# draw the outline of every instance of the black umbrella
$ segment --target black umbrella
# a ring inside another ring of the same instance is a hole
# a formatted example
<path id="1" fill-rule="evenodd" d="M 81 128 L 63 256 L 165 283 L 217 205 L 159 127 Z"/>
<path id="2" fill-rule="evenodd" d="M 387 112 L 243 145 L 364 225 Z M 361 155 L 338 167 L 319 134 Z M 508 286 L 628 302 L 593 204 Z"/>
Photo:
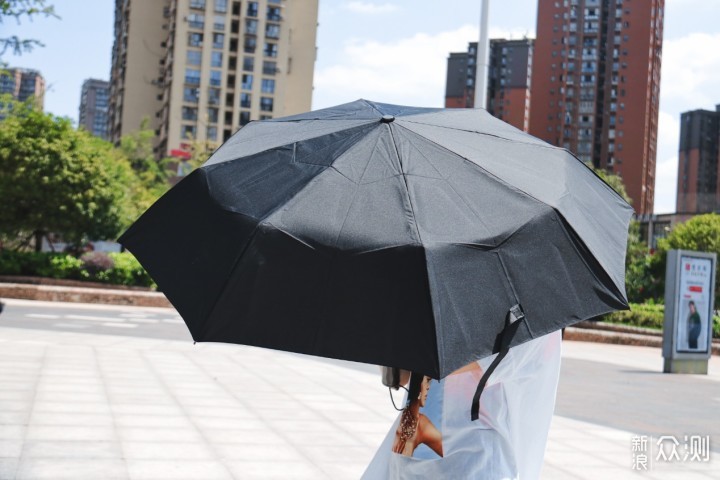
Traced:
<path id="1" fill-rule="evenodd" d="M 516 345 L 582 320 L 627 306 L 624 285 L 624 261 L 631 206 L 573 155 L 522 132 L 480 110 L 414 108 L 361 101 L 286 118 L 250 123 L 219 148 L 210 159 L 158 200 L 120 239 L 144 266 L 182 316 L 196 341 L 237 343 L 402 368 L 440 379 L 470 362 L 502 350 L 503 331 L 505 347 Z"/>

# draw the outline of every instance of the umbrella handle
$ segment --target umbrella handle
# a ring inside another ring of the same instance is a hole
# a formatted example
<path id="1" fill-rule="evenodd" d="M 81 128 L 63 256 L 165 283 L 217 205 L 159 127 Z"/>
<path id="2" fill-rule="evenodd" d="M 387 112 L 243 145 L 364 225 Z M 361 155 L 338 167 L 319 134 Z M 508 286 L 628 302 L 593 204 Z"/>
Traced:
<path id="1" fill-rule="evenodd" d="M 471 409 L 471 421 L 476 421 L 479 417 L 479 403 L 481 394 L 490 376 L 498 365 L 507 354 L 509 350 L 511 342 L 519 326 L 525 318 L 524 312 L 518 303 L 509 309 L 504 328 L 500 334 L 500 349 L 496 357 L 481 378 L 473 398 Z"/>

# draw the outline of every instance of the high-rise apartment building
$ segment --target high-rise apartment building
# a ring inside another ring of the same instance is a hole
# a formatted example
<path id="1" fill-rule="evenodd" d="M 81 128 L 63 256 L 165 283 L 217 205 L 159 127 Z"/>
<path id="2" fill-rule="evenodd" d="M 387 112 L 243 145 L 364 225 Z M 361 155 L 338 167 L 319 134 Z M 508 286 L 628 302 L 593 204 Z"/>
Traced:
<path id="1" fill-rule="evenodd" d="M 477 42 L 469 43 L 467 52 L 461 52 L 451 53 L 448 58 L 446 79 L 445 108 L 474 108 L 474 95 L 477 53 Z"/>
<path id="2" fill-rule="evenodd" d="M 720 104 L 715 111 L 698 110 L 682 113 L 681 118 L 676 209 L 677 213 L 701 213 L 720 212 Z"/>
<path id="3" fill-rule="evenodd" d="M 488 112 L 520 129 L 527 131 L 529 126 L 531 70 L 533 53 L 533 39 L 512 40 L 490 39 L 489 55 L 487 105 Z M 445 108 L 472 108 L 474 104 L 477 48 L 477 41 L 469 44 L 467 52 L 451 53 L 448 62 L 445 104 Z"/>
<path id="4" fill-rule="evenodd" d="M 206 141 L 219 144 L 249 121 L 290 115 L 310 110 L 316 46 L 318 0 L 265 0 L 251 1 L 211 0 L 149 0 L 144 2 L 116 0 L 116 40 L 113 52 L 113 73 L 111 97 L 112 138 L 117 142 L 122 135 L 138 129 L 143 117 L 150 117 L 158 138 L 156 148 L 158 156 L 172 155 L 183 156 L 191 140 Z M 140 92 L 138 98 L 131 92 Z"/>
<path id="5" fill-rule="evenodd" d="M 532 74 L 530 125 L 530 133 L 551 143 L 571 150 L 582 160 L 620 175 L 637 213 L 645 214 L 653 212 L 654 194 L 664 0 L 538 0 L 537 34 Z"/>
<path id="6" fill-rule="evenodd" d="M 24 101 L 33 98 L 38 108 L 43 109 L 44 103 L 45 81 L 40 72 L 31 69 L 19 68 L 3 68 L 0 72 L 0 94 L 9 94 L 19 101 Z"/>
<path id="7" fill-rule="evenodd" d="M 490 40 L 487 105 L 488 111 L 496 117 L 524 131 L 528 131 L 531 105 L 531 75 L 534 40 L 530 39 L 512 40 L 498 39 L 500 40 Z"/>
<path id="8" fill-rule="evenodd" d="M 88 79 L 83 82 L 81 93 L 81 101 L 79 109 L 79 125 L 94 135 L 104 139 L 108 139 L 108 118 L 109 96 L 109 82 L 103 80 L 93 79 Z"/>

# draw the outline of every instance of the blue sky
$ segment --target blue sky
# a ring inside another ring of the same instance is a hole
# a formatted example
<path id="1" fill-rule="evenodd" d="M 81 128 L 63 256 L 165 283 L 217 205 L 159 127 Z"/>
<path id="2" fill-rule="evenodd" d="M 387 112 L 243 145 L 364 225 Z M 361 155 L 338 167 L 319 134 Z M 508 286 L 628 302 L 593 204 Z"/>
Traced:
<path id="1" fill-rule="evenodd" d="M 366 98 L 384 102 L 428 106 L 443 106 L 446 58 L 450 51 L 463 51 L 469 41 L 476 41 L 478 34 L 479 2 L 466 0 L 439 1 L 435 0 L 320 0 L 318 47 L 313 108 L 319 108 L 359 98 Z M 666 6 L 655 210 L 658 213 L 674 211 L 680 112 L 699 108 L 713 109 L 720 101 L 720 0 L 666 0 Z M 87 78 L 108 79 L 113 37 L 114 0 L 50 0 L 61 19 L 38 19 L 18 25 L 10 18 L 2 26 L 3 34 L 40 39 L 47 46 L 18 57 L 7 55 L 3 58 L 12 66 L 36 68 L 42 72 L 49 85 L 45 105 L 47 111 L 77 120 L 81 83 Z M 537 0 L 491 0 L 490 21 L 490 37 L 511 37 L 534 36 Z"/>

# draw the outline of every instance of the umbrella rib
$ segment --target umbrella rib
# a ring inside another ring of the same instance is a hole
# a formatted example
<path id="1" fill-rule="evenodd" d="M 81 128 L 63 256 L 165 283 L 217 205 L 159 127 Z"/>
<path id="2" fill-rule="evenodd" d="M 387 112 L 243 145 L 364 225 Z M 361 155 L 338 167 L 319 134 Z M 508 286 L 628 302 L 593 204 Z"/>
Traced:
<path id="1" fill-rule="evenodd" d="M 334 242 L 334 246 L 337 247 L 337 244 L 341 236 L 346 222 L 349 216 L 349 213 L 357 197 L 358 191 L 362 183 L 362 179 L 364 176 L 369 166 L 370 162 L 380 140 L 380 135 L 378 135 L 375 144 L 361 175 L 359 182 L 352 182 L 356 184 L 356 186 L 352 200 L 349 205 L 342 223 L 339 229 Z M 334 163 L 330 166 L 334 168 Z M 336 167 L 334 170 L 337 171 Z"/>
<path id="2" fill-rule="evenodd" d="M 528 142 L 515 139 L 511 139 L 498 135 L 490 133 L 472 130 L 457 128 L 447 126 L 415 121 L 404 119 L 399 119 L 403 122 L 412 123 L 433 127 L 465 132 L 470 133 L 487 136 L 511 142 L 516 143 L 520 143 L 524 145 L 529 145 L 554 150 L 568 150 L 566 149 L 547 144 Z M 576 156 L 576 161 L 580 161 Z"/>
<path id="3" fill-rule="evenodd" d="M 407 196 L 408 203 L 412 214 L 412 219 L 415 230 L 417 234 L 418 242 L 423 245 L 422 239 L 419 230 L 415 213 L 415 209 L 413 205 L 407 180 L 406 173 L 403 167 L 402 162 L 393 131 L 393 125 L 388 125 L 390 133 L 392 143 L 399 162 L 400 171 Z"/>
<path id="4" fill-rule="evenodd" d="M 488 232 L 492 231 L 488 226 L 483 220 L 479 214 L 469 203 L 464 196 L 459 193 L 448 179 L 443 176 L 437 169 L 431 160 L 421 151 L 417 147 L 413 142 L 409 142 L 410 146 L 415 149 L 418 154 L 427 160 L 428 164 L 437 172 L 440 177 L 444 179 L 446 183 L 450 188 L 461 200 L 465 205 L 475 216 L 480 223 L 485 227 Z M 456 155 L 460 158 L 464 158 L 462 156 Z M 414 131 L 413 134 L 418 135 Z"/>
<path id="5" fill-rule="evenodd" d="M 456 152 L 455 152 L 431 139 L 421 135 L 416 132 L 412 132 L 445 151 L 464 160 L 484 172 L 490 177 L 496 180 L 497 182 L 510 189 L 521 193 L 529 197 L 542 204 L 548 205 L 555 209 L 555 207 L 539 199 L 533 195 L 509 183 L 490 171 L 466 157 Z"/>

